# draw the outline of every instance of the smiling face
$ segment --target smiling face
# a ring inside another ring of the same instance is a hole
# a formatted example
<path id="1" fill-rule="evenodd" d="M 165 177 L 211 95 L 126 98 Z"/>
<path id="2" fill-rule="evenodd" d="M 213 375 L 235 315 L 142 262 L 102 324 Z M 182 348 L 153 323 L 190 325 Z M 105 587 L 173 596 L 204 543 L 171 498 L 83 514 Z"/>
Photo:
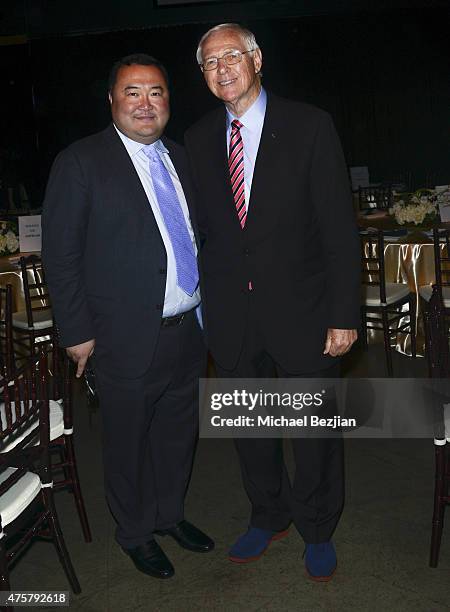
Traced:
<path id="1" fill-rule="evenodd" d="M 206 83 L 213 94 L 224 102 L 231 112 L 236 116 L 240 116 L 248 109 L 258 96 L 261 88 L 260 78 L 258 74 L 262 65 L 262 55 L 259 48 L 252 52 L 243 54 L 241 62 L 230 66 L 226 65 L 225 60 L 220 60 L 217 69 L 204 72 Z M 202 60 L 212 57 L 220 58 L 227 52 L 233 50 L 248 51 L 239 32 L 231 29 L 224 29 L 212 33 L 204 42 L 202 46 Z"/>
<path id="2" fill-rule="evenodd" d="M 157 66 L 136 65 L 122 66 L 118 71 L 116 81 L 112 90 L 109 95 L 112 116 L 114 123 L 118 129 L 132 140 L 145 144 L 150 144 L 159 139 L 162 134 L 170 116 L 168 87 L 163 74 Z"/>

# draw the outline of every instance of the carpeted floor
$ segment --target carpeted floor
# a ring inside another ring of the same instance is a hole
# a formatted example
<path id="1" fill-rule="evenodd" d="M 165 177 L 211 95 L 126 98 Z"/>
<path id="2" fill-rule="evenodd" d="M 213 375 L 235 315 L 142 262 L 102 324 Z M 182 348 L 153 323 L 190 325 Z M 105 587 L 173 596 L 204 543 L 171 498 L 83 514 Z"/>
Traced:
<path id="1" fill-rule="evenodd" d="M 207 554 L 188 553 L 166 538 L 159 541 L 177 569 L 175 577 L 164 582 L 139 574 L 114 541 L 114 524 L 104 500 L 102 479 L 100 419 L 98 414 L 88 415 L 83 393 L 76 391 L 76 438 L 80 475 L 93 535 L 92 544 L 84 543 L 71 495 L 65 492 L 58 492 L 56 502 L 67 544 L 82 587 L 81 596 L 70 596 L 70 609 L 88 612 L 113 611 L 283 611 L 303 610 L 310 611 L 384 610 L 429 612 L 450 609 L 450 530 L 444 533 L 438 569 L 428 568 L 434 469 L 432 440 L 346 440 L 346 506 L 334 538 L 338 554 L 338 569 L 331 583 L 316 584 L 306 578 L 302 559 L 303 541 L 292 526 L 288 537 L 273 544 L 259 561 L 243 566 L 233 564 L 227 560 L 227 549 L 247 526 L 249 506 L 241 485 L 237 460 L 231 440 L 200 439 L 191 483 L 186 501 L 186 517 L 215 539 L 217 549 Z M 52 544 L 36 540 L 11 570 L 12 588 L 23 590 L 67 590 L 68 586 Z M 382 347 L 376 345 L 364 354 L 356 350 L 346 362 L 346 371 L 353 376 L 384 376 Z M 394 364 L 397 375 L 425 376 L 424 359 L 415 361 L 396 355 Z M 293 464 L 288 442 L 285 453 L 291 470 Z"/>

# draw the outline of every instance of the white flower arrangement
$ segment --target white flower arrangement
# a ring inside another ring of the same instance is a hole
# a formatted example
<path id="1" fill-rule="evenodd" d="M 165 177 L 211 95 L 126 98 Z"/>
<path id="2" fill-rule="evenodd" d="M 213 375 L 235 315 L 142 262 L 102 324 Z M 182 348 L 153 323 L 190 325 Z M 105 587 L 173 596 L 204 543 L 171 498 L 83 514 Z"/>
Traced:
<path id="1" fill-rule="evenodd" d="M 16 229 L 13 223 L 4 221 L 0 223 L 0 256 L 11 255 L 15 253 L 19 250 L 19 241 L 16 233 Z"/>
<path id="2" fill-rule="evenodd" d="M 398 196 L 394 193 L 394 198 L 400 197 L 389 211 L 390 214 L 394 215 L 396 222 L 400 225 L 410 224 L 419 225 L 426 223 L 430 223 L 434 221 L 438 213 L 437 202 L 438 195 L 432 190 L 426 190 L 422 189 L 410 194 L 401 194 Z"/>

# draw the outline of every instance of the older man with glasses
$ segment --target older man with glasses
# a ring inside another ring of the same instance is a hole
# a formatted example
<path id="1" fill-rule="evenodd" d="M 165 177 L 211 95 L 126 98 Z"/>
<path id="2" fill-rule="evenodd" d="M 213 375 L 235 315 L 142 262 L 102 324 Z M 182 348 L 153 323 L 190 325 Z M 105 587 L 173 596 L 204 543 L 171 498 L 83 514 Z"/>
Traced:
<path id="1" fill-rule="evenodd" d="M 355 342 L 359 323 L 359 249 L 344 158 L 332 120 L 327 113 L 312 106 L 284 99 L 265 91 L 261 84 L 262 53 L 252 33 L 237 24 L 221 24 L 206 32 L 198 45 L 197 60 L 209 89 L 225 105 L 207 115 L 186 132 L 186 145 L 200 199 L 198 217 L 204 244 L 200 253 L 204 276 L 205 323 L 208 343 L 219 376 L 231 378 L 296 377 L 338 377 L 339 359 Z M 281 439 L 235 439 L 244 485 L 252 507 L 248 530 L 233 544 L 228 557 L 240 564 L 258 559 L 272 542 L 285 536 L 292 521 L 306 543 L 305 564 L 310 577 L 318 581 L 330 580 L 338 563 L 331 538 L 343 509 L 344 489 L 342 439 L 293 439 L 296 473 L 291 486 L 283 458 Z"/>

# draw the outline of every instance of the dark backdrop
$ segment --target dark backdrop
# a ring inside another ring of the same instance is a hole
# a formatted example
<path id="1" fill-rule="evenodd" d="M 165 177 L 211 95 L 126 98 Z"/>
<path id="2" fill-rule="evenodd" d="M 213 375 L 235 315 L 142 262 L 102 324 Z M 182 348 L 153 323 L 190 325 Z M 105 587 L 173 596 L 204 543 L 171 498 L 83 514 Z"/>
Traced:
<path id="1" fill-rule="evenodd" d="M 437 184 L 450 183 L 449 128 L 450 86 L 448 76 L 449 41 L 447 20 L 448 11 L 434 9 L 256 20 L 246 23 L 255 33 L 263 52 L 263 85 L 278 94 L 316 104 L 330 112 L 335 120 L 349 165 L 369 165 L 371 180 L 389 180 L 411 170 L 415 186 L 422 186 L 429 177 Z M 111 63 L 122 55 L 138 51 L 147 52 L 158 57 L 166 64 L 172 79 L 172 116 L 167 133 L 180 142 L 186 127 L 217 103 L 207 90 L 194 58 L 197 42 L 208 24 L 159 27 L 149 29 L 33 40 L 26 45 L 2 49 L 0 67 L 8 65 L 9 73 L 2 72 L 1 120 L 0 128 L 4 141 L 22 150 L 24 172 L 33 174 L 41 187 L 45 182 L 49 167 L 56 153 L 72 141 L 103 128 L 110 121 L 106 93 L 106 80 Z M 35 204 L 42 198 L 42 190 L 35 189 Z"/>

